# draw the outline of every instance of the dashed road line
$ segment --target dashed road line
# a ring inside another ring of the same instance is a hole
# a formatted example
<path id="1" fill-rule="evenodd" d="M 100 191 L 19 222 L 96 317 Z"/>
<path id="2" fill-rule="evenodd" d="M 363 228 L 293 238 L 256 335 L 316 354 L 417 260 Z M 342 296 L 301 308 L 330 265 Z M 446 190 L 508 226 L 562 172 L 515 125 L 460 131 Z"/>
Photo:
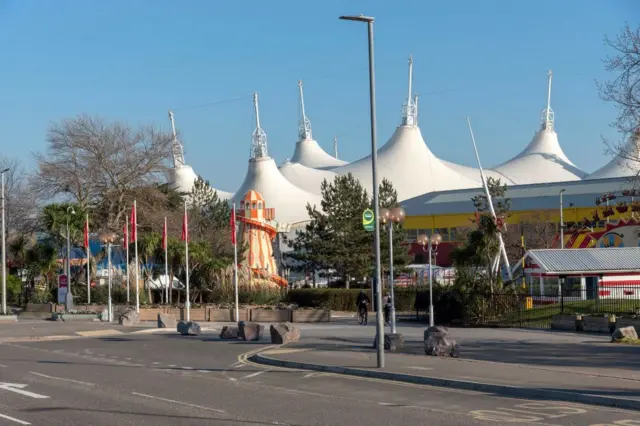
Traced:
<path id="1" fill-rule="evenodd" d="M 138 393 L 133 391 L 132 394 L 138 396 L 151 399 L 172 403 L 189 407 L 196 408 L 208 411 L 211 411 L 219 413 L 227 413 L 223 410 L 217 409 L 184 402 L 158 397 L 146 394 Z"/>
<path id="2" fill-rule="evenodd" d="M 267 370 L 259 371 L 255 372 L 247 375 L 243 377 L 243 379 L 247 379 L 250 378 L 255 377 L 266 372 L 271 371 L 270 369 L 265 369 Z"/>
<path id="3" fill-rule="evenodd" d="M 30 425 L 31 423 L 24 421 L 13 417 L 7 416 L 9 415 L 0 414 L 0 418 L 3 418 L 14 422 L 23 425 Z"/>
<path id="4" fill-rule="evenodd" d="M 66 382 L 80 384 L 90 386 L 96 386 L 96 384 L 70 379 L 58 377 L 47 375 L 41 373 L 33 372 L 29 372 L 30 374 L 50 379 L 63 381 Z"/>
<path id="5" fill-rule="evenodd" d="M 0 368 L 8 368 L 6 365 L 0 364 Z"/>

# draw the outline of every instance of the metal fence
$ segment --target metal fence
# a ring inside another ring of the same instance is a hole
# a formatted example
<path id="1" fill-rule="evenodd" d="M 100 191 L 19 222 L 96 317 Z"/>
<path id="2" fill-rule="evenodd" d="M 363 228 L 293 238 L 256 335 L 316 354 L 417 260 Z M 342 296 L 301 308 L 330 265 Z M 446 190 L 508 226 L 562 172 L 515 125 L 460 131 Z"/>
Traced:
<path id="1" fill-rule="evenodd" d="M 557 290 L 555 295 L 546 294 L 542 295 L 524 291 L 493 293 L 467 292 L 447 292 L 440 294 L 434 302 L 436 318 L 442 323 L 456 324 L 470 326 L 536 328 L 551 328 L 553 315 L 564 314 L 568 315 L 579 314 L 596 316 L 615 315 L 619 317 L 629 317 L 640 313 L 640 285 L 637 286 L 617 286 L 610 288 L 604 286 L 586 289 L 571 289 Z M 420 311 L 424 302 L 416 298 L 416 310 Z"/>

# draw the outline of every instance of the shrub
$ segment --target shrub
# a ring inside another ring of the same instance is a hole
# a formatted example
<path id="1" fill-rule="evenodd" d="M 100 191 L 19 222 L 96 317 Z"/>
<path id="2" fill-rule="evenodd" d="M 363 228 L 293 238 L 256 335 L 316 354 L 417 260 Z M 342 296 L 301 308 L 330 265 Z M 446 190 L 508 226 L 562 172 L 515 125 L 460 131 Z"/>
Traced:
<path id="1" fill-rule="evenodd" d="M 286 302 L 295 304 L 302 308 L 321 308 L 339 311 L 355 311 L 356 307 L 356 301 L 360 292 L 358 289 L 339 289 L 323 288 L 321 289 L 300 289 L 290 290 L 286 296 Z M 395 289 L 395 306 L 396 310 L 410 311 L 414 310 L 417 292 L 415 288 Z M 374 302 L 371 290 L 369 289 L 364 291 L 369 297 L 371 301 L 370 309 L 374 308 Z"/>

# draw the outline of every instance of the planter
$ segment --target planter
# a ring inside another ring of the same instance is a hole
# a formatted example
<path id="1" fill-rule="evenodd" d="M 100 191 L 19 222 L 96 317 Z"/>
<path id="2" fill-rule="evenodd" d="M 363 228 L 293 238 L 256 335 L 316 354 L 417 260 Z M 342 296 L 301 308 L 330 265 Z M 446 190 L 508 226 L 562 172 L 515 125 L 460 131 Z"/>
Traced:
<path id="1" fill-rule="evenodd" d="M 314 309 L 312 310 L 293 310 L 291 316 L 292 314 L 291 322 L 331 322 L 331 311 L 327 309 Z"/>
<path id="2" fill-rule="evenodd" d="M 577 315 L 564 315 L 560 314 L 552 316 L 551 327 L 552 329 L 561 330 L 569 330 L 576 331 L 578 330 L 577 323 Z"/>
<path id="3" fill-rule="evenodd" d="M 235 322 L 235 308 L 208 308 L 208 321 L 215 322 Z M 239 321 L 250 321 L 250 310 L 246 309 L 240 308 L 238 314 L 239 312 Z"/>
<path id="4" fill-rule="evenodd" d="M 584 316 L 582 320 L 583 326 L 583 331 L 588 332 L 604 333 L 611 334 L 611 328 L 615 329 L 616 325 L 615 318 L 611 322 L 609 317 L 595 316 Z"/>
<path id="5" fill-rule="evenodd" d="M 255 322 L 290 322 L 292 310 L 277 310 L 255 309 L 251 309 L 250 314 L 250 321 Z"/>
<path id="6" fill-rule="evenodd" d="M 52 313 L 52 320 L 57 321 L 62 321 L 66 322 L 73 321 L 94 321 L 99 320 L 99 314 L 70 314 L 56 313 Z"/>
<path id="7" fill-rule="evenodd" d="M 0 315 L 0 324 L 5 323 L 13 323 L 18 321 L 18 319 L 17 315 Z"/>
<path id="8" fill-rule="evenodd" d="M 50 303 L 27 303 L 26 310 L 26 312 L 43 313 L 43 312 L 48 313 L 50 313 L 54 311 L 54 304 Z"/>
<path id="9" fill-rule="evenodd" d="M 203 307 L 204 308 L 191 308 L 190 311 L 190 321 L 198 321 L 202 322 L 207 321 L 207 309 Z M 183 309 L 184 313 L 183 315 L 186 319 L 186 309 Z"/>
<path id="10" fill-rule="evenodd" d="M 140 308 L 139 315 L 140 321 L 157 321 L 158 314 L 162 313 L 166 313 L 164 308 Z"/>

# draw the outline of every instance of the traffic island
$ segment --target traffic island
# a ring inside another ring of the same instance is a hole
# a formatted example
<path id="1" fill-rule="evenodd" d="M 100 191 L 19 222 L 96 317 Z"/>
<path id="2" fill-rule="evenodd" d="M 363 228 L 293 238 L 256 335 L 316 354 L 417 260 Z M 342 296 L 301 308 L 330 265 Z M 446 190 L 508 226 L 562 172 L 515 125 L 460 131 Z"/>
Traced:
<path id="1" fill-rule="evenodd" d="M 18 321 L 18 319 L 17 315 L 1 315 L 0 313 L 0 323 L 13 323 Z"/>

